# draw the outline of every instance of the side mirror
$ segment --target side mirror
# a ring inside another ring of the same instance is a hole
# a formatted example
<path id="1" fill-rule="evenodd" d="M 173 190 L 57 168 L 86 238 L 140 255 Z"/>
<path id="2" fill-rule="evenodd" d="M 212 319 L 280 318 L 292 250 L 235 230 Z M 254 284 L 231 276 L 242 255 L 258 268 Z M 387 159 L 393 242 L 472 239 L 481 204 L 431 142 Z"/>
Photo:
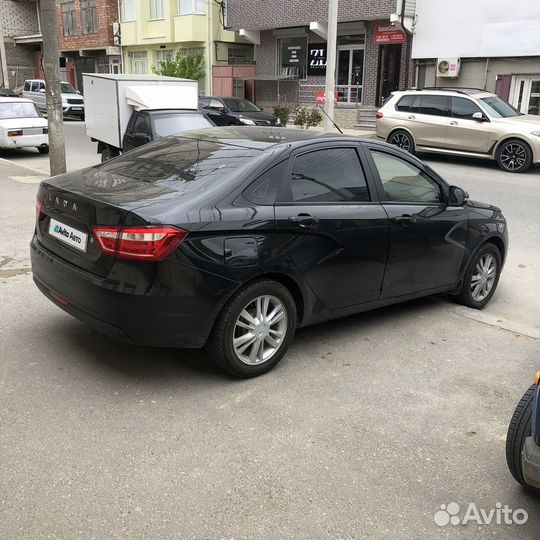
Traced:
<path id="1" fill-rule="evenodd" d="M 475 120 L 483 122 L 487 120 L 484 115 L 480 112 L 475 112 L 474 114 L 473 112 L 472 118 Z"/>
<path id="2" fill-rule="evenodd" d="M 449 206 L 463 206 L 469 199 L 469 195 L 466 191 L 459 187 L 455 186 L 450 186 L 449 191 Z"/>
<path id="3" fill-rule="evenodd" d="M 41 93 L 45 93 L 45 89 L 44 88 L 40 88 L 39 91 Z"/>

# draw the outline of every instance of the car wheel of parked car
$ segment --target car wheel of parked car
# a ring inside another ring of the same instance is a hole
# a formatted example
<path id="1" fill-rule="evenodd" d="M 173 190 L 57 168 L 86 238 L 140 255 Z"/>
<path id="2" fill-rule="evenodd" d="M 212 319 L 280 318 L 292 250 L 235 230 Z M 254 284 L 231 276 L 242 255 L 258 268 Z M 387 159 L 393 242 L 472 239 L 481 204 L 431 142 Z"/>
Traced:
<path id="1" fill-rule="evenodd" d="M 528 145 L 519 139 L 512 139 L 502 143 L 497 152 L 497 161 L 500 168 L 508 172 L 520 173 L 529 169 L 532 163 L 532 152 Z"/>
<path id="2" fill-rule="evenodd" d="M 471 308 L 481 309 L 489 302 L 497 287 L 501 270 L 502 261 L 500 252 L 496 246 L 489 241 L 482 246 L 472 258 L 466 271 L 460 292 L 454 296 L 456 301 Z"/>
<path id="3" fill-rule="evenodd" d="M 101 154 L 101 161 L 102 163 L 114 158 L 118 156 L 119 154 L 118 150 L 114 149 L 109 146 L 105 146 L 102 151 Z"/>
<path id="4" fill-rule="evenodd" d="M 47 145 L 48 146 L 43 146 L 37 147 L 39 153 L 42 154 L 48 154 L 49 152 L 49 146 Z"/>
<path id="5" fill-rule="evenodd" d="M 392 132 L 388 138 L 387 142 L 400 148 L 414 155 L 414 141 L 411 135 L 407 132 L 403 130 L 397 130 Z"/>
<path id="6" fill-rule="evenodd" d="M 531 486 L 527 485 L 524 479 L 522 465 L 522 453 L 526 438 L 530 436 L 532 431 L 532 422 L 533 400 L 537 385 L 532 385 L 524 395 L 518 404 L 513 414 L 508 430 L 506 441 L 506 458 L 508 467 L 513 477 L 521 484 L 531 491 L 540 494 L 540 490 Z"/>
<path id="7" fill-rule="evenodd" d="M 293 297 L 286 287 L 279 283 L 271 280 L 260 280 L 247 285 L 234 295 L 225 306 L 218 318 L 206 347 L 207 352 L 214 362 L 223 369 L 236 376 L 245 378 L 259 376 L 270 370 L 281 360 L 293 338 L 296 327 L 296 307 Z"/>

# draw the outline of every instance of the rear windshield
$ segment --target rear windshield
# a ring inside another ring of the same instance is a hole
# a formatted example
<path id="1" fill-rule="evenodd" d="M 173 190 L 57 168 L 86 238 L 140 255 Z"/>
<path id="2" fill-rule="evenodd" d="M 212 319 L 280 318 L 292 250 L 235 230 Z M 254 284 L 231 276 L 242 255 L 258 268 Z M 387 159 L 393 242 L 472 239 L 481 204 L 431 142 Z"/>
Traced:
<path id="1" fill-rule="evenodd" d="M 155 134 L 159 137 L 164 137 L 185 131 L 212 127 L 212 125 L 204 115 L 200 114 L 172 114 L 159 114 L 153 116 L 154 130 Z"/>
<path id="2" fill-rule="evenodd" d="M 216 183 L 227 181 L 252 162 L 253 158 L 260 155 L 262 151 L 233 145 L 228 145 L 215 141 L 176 137 L 168 137 L 135 149 L 113 160 L 104 163 L 94 168 L 95 172 L 86 182 L 91 181 L 94 189 L 104 187 L 112 198 L 125 203 L 150 198 L 168 193 L 174 196 L 189 194 L 204 190 Z"/>
<path id="3" fill-rule="evenodd" d="M 493 97 L 481 98 L 480 97 L 480 101 L 487 111 L 492 117 L 499 118 L 514 117 L 522 114 L 516 110 L 508 103 L 496 96 L 491 96 Z"/>
<path id="4" fill-rule="evenodd" d="M 0 103 L 0 119 L 25 118 L 38 118 L 42 116 L 37 110 L 33 103 L 23 102 L 17 102 L 8 102 Z"/>

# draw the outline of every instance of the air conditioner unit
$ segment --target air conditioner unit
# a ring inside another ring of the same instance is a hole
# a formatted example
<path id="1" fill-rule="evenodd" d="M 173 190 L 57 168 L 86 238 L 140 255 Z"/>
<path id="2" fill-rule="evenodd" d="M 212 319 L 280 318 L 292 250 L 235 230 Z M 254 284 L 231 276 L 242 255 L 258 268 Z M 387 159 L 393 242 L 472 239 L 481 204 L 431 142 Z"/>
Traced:
<path id="1" fill-rule="evenodd" d="M 437 77 L 445 77 L 450 78 L 459 76 L 460 68 L 460 58 L 441 58 L 437 60 L 436 71 Z"/>

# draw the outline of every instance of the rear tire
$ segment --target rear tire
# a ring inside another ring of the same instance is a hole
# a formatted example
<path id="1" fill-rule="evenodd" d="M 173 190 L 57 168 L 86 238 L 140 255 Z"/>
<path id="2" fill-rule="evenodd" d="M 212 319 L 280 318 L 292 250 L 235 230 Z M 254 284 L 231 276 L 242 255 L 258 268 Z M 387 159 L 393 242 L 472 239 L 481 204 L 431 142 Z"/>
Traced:
<path id="1" fill-rule="evenodd" d="M 519 139 L 511 139 L 501 144 L 497 151 L 496 157 L 499 167 L 506 172 L 519 173 L 524 172 L 530 168 L 532 163 L 532 153 L 528 144 Z"/>
<path id="2" fill-rule="evenodd" d="M 471 308 L 478 309 L 482 309 L 491 299 L 497 287 L 501 271 L 502 260 L 501 255 L 497 247 L 490 242 L 486 242 L 479 249 L 470 260 L 468 267 L 465 273 L 460 292 L 453 296 L 455 301 Z"/>
<path id="3" fill-rule="evenodd" d="M 101 161 L 102 163 L 114 158 L 118 156 L 120 152 L 116 149 L 109 146 L 105 146 L 102 151 L 101 154 Z"/>
<path id="4" fill-rule="evenodd" d="M 226 304 L 215 323 L 214 328 L 206 346 L 206 351 L 210 358 L 222 369 L 239 378 L 247 378 L 259 376 L 269 371 L 282 359 L 294 336 L 297 320 L 296 304 L 288 289 L 276 281 L 264 279 L 249 284 L 242 288 Z"/>
<path id="5" fill-rule="evenodd" d="M 534 394 L 537 388 L 537 385 L 532 385 L 526 392 L 518 404 L 513 414 L 508 430 L 506 441 L 506 458 L 508 467 L 515 480 L 532 492 L 539 494 L 540 490 L 527 484 L 524 479 L 522 465 L 522 453 L 526 438 L 530 436 L 532 432 L 532 415 Z"/>
<path id="6" fill-rule="evenodd" d="M 48 154 L 49 152 L 49 146 L 47 145 L 48 146 L 43 146 L 37 147 L 39 153 L 42 154 Z"/>
<path id="7" fill-rule="evenodd" d="M 390 134 L 387 140 L 388 143 L 396 146 L 414 155 L 415 150 L 415 146 L 413 137 L 406 131 L 398 129 Z"/>

